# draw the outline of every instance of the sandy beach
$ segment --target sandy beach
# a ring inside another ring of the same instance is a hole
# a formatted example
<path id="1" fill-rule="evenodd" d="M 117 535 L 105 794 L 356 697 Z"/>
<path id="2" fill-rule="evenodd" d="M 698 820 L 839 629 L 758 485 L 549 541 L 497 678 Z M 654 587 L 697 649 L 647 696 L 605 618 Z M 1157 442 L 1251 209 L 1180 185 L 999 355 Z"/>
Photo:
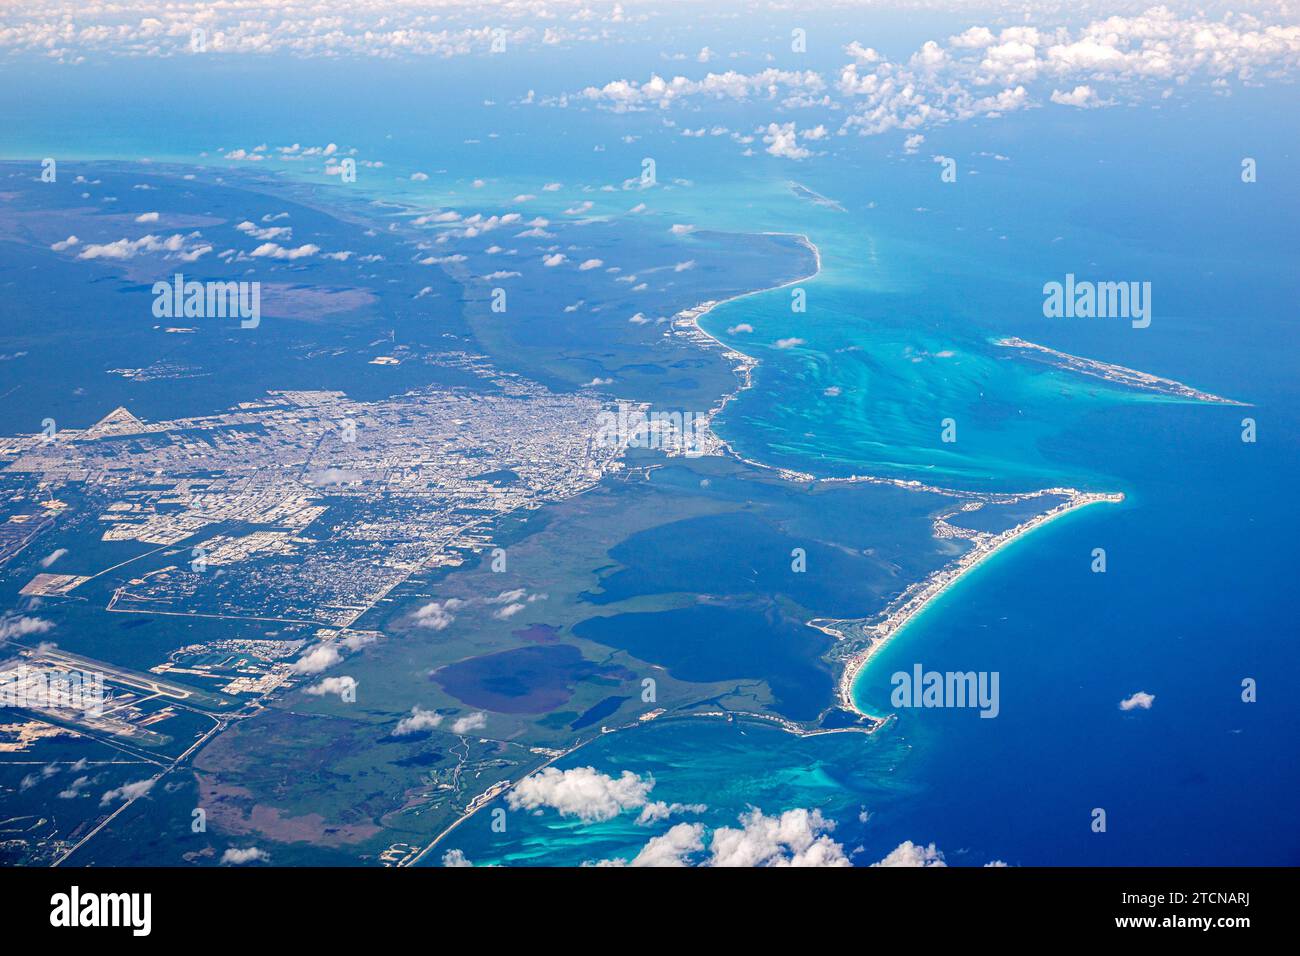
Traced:
<path id="1" fill-rule="evenodd" d="M 1117 503 L 1124 500 L 1123 493 L 1086 493 L 1071 489 L 1049 489 L 1050 493 L 1070 493 L 1067 501 L 1031 519 L 977 544 L 953 564 L 936 571 L 922 581 L 909 587 L 884 611 L 880 621 L 867 629 L 873 634 L 869 646 L 845 660 L 838 684 L 838 696 L 841 707 L 860 716 L 880 719 L 858 708 L 853 693 L 854 684 L 868 662 L 929 605 L 966 575 L 991 557 L 1028 533 L 1080 508 L 1103 502 Z M 843 640 L 844 634 L 825 624 L 812 621 L 808 624 Z"/>

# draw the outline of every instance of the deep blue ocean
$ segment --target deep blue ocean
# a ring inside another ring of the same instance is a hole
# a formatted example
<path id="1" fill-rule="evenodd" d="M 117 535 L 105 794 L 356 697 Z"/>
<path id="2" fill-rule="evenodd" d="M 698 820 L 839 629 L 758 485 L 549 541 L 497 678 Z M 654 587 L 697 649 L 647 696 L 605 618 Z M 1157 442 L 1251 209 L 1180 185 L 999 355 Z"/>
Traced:
<path id="1" fill-rule="evenodd" d="M 617 216 L 629 206 L 577 188 L 636 176 L 642 156 L 658 156 L 659 177 L 684 183 L 654 196 L 651 224 L 687 222 L 715 230 L 805 232 L 822 252 L 823 274 L 807 283 L 808 313 L 791 313 L 785 289 L 722 306 L 704 325 L 762 360 L 754 388 L 730 406 L 718 428 L 745 456 L 822 475 L 881 474 L 986 490 L 1021 491 L 1056 485 L 1125 492 L 1124 504 L 1093 506 L 1027 536 L 948 591 L 872 662 L 856 689 L 863 704 L 888 712 L 889 674 L 912 668 L 1000 672 L 1001 715 L 984 721 L 972 710 L 909 710 L 872 738 L 850 733 L 801 739 L 771 729 L 684 720 L 602 738 L 560 764 L 654 775 L 656 800 L 708 803 L 705 823 L 728 825 L 750 804 L 769 812 L 820 806 L 856 863 L 874 863 L 903 841 L 934 842 L 952 864 L 1300 864 L 1300 831 L 1295 827 L 1300 605 L 1293 567 L 1300 432 L 1296 303 L 1300 301 L 1298 125 L 1291 91 L 1246 89 L 1226 98 L 1200 90 L 1140 107 L 1092 111 L 1035 110 L 931 131 L 919 156 L 904 155 L 899 136 L 835 139 L 828 154 L 798 165 L 762 155 L 742 161 L 726 138 L 683 139 L 652 116 L 519 106 L 520 78 L 483 63 L 473 98 L 438 63 L 397 64 L 308 62 L 285 74 L 270 63 L 174 63 L 165 89 L 153 63 L 120 62 L 117 88 L 82 83 L 75 71 L 38 65 L 0 95 L 9 121 L 0 155 L 216 162 L 221 148 L 336 142 L 385 163 L 374 193 L 429 206 L 463 199 L 475 177 L 488 181 L 473 197 L 483 208 L 556 180 L 566 185 L 541 203 L 594 199 L 596 214 Z M 477 863 L 576 863 L 634 853 L 653 833 L 625 818 L 589 825 L 549 814 L 513 814 L 505 836 L 474 820 L 448 842 Z M 988 342 L 1006 334 L 1175 379 L 1252 407 L 1194 404 L 1129 393 L 1013 360 Z M 1044 319 L 1041 286 L 1068 273 L 1153 283 L 1153 325 L 1139 331 L 1118 320 Z M 552 93 L 628 72 L 609 50 L 583 62 L 536 64 Z M 689 125 L 764 123 L 768 108 L 729 106 L 692 113 Z M 932 152 L 958 159 L 958 183 L 942 185 Z M 840 203 L 842 212 L 798 198 L 792 179 Z M 1156 695 L 1150 710 L 1120 711 L 1118 702 L 1139 690 Z M 1261 181 L 1246 186 L 1237 175 L 1242 156 L 1257 158 Z M 939 421 L 957 419 L 959 442 L 938 446 Z M 1259 440 L 1242 443 L 1240 421 L 1255 418 Z M 1088 570 L 1096 547 L 1107 550 L 1107 573 Z M 1107 833 L 1090 831 L 1092 809 L 1106 809 Z M 1241 701 L 1243 679 L 1257 681 L 1258 701 Z M 744 322 L 756 331 L 730 338 L 725 330 Z"/>

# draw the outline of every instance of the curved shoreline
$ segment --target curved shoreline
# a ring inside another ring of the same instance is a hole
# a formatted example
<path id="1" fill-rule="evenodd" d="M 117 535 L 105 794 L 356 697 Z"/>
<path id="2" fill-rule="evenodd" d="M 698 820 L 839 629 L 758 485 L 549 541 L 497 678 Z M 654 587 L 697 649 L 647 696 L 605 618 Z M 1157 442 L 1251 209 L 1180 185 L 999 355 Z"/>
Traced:
<path id="1" fill-rule="evenodd" d="M 889 718 L 871 714 L 858 707 L 851 692 L 866 663 L 925 608 L 976 567 L 1020 537 L 1058 517 L 1094 503 L 1125 500 L 1123 493 L 1087 493 L 1071 488 L 1050 488 L 1024 492 L 986 492 L 949 489 L 925 484 L 919 480 L 862 475 L 823 477 L 750 459 L 736 451 L 730 442 L 712 432 L 713 419 L 738 395 L 753 386 L 753 372 L 761 360 L 729 345 L 700 325 L 700 319 L 718 307 L 737 300 L 806 282 L 818 276 L 823 268 L 820 250 L 806 234 L 766 232 L 760 234 L 794 236 L 814 254 L 814 272 L 768 287 L 750 290 L 722 299 L 706 301 L 675 314 L 671 329 L 705 348 L 721 350 L 722 357 L 731 361 L 740 383 L 725 393 L 705 417 L 717 449 L 752 467 L 774 472 L 780 479 L 793 482 L 839 484 L 872 483 L 947 496 L 956 501 L 1006 504 L 1051 494 L 1067 496 L 1065 502 L 997 535 L 967 532 L 976 545 L 963 556 L 911 585 L 874 618 L 884 618 L 870 628 L 873 638 L 867 647 L 847 658 L 831 658 L 832 666 L 838 670 L 836 698 L 839 706 L 867 723 L 835 728 L 814 727 L 773 714 L 736 711 L 708 711 L 674 714 L 655 713 L 617 727 L 602 728 L 602 732 L 550 755 L 547 760 L 514 779 L 502 780 L 470 800 L 465 811 L 399 866 L 417 866 L 460 825 L 516 787 L 523 780 L 608 735 L 666 721 L 701 720 L 753 721 L 801 737 L 838 733 L 874 733 L 889 723 Z M 833 625 L 859 625 L 873 618 L 831 620 L 815 618 L 804 623 L 841 641 L 851 639 Z"/>
<path id="2" fill-rule="evenodd" d="M 707 348 L 715 347 L 722 350 L 722 357 L 733 361 L 733 370 L 741 380 L 737 388 L 725 392 L 717 404 L 706 413 L 705 420 L 711 432 L 713 419 L 739 394 L 753 386 L 752 371 L 761 363 L 758 358 L 729 345 L 701 326 L 700 320 L 718 307 L 744 298 L 792 286 L 816 278 L 822 272 L 822 260 L 820 250 L 805 233 L 762 232 L 757 235 L 793 237 L 813 253 L 815 265 L 813 272 L 776 285 L 746 291 L 723 299 L 709 300 L 679 312 L 673 317 L 672 328 L 674 332 Z M 745 461 L 727 441 L 713 433 L 719 445 L 736 457 Z"/>
<path id="3" fill-rule="evenodd" d="M 1074 494 L 1065 502 L 1005 531 L 981 541 L 953 564 L 937 570 L 920 582 L 910 586 L 880 614 L 878 623 L 862 627 L 869 635 L 869 645 L 845 659 L 837 685 L 837 696 L 841 708 L 864 717 L 880 720 L 879 716 L 868 713 L 857 704 L 853 688 L 869 662 L 928 607 L 947 591 L 990 558 L 1030 532 L 1068 514 L 1093 504 L 1123 502 L 1124 493 L 1086 493 L 1071 490 Z M 850 623 L 849 619 L 835 620 L 815 619 L 807 624 L 841 640 L 849 638 L 833 624 Z"/>
<path id="4" fill-rule="evenodd" d="M 1008 493 L 969 491 L 928 485 L 918 480 L 864 475 L 841 477 L 822 477 L 750 459 L 739 453 L 729 441 L 713 432 L 718 447 L 745 464 L 774 472 L 785 481 L 834 484 L 872 483 L 990 503 L 1004 503 L 1052 494 L 1067 495 L 1067 501 L 995 536 L 970 535 L 976 545 L 953 564 L 946 565 L 907 588 L 879 614 L 859 619 L 835 619 L 814 618 L 804 623 L 841 641 L 851 639 L 834 624 L 857 625 L 870 634 L 868 646 L 835 662 L 839 668 L 836 696 L 840 708 L 882 726 L 886 718 L 870 714 L 857 705 L 852 688 L 868 662 L 931 603 L 987 559 L 1031 531 L 1089 504 L 1124 501 L 1123 493 L 1091 493 L 1072 488 L 1047 488 L 1030 492 Z M 721 305 L 752 295 L 794 285 L 819 276 L 822 265 L 820 250 L 805 233 L 767 233 L 763 235 L 794 235 L 814 253 L 817 269 L 808 276 L 719 300 L 711 300 L 676 314 L 673 327 L 691 337 L 701 337 L 735 362 L 734 370 L 741 379 L 739 387 L 727 393 L 706 417 L 712 433 L 713 419 L 740 393 L 753 387 L 753 371 L 761 360 L 729 345 L 701 326 L 699 320 Z M 863 623 L 878 618 L 880 622 L 870 625 Z"/>

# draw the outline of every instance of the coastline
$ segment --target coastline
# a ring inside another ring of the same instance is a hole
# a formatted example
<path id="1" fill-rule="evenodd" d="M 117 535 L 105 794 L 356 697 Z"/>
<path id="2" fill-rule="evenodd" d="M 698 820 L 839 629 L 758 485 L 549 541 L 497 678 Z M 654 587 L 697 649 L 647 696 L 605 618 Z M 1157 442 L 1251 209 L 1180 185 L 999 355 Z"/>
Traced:
<path id="1" fill-rule="evenodd" d="M 547 759 L 514 779 L 501 780 L 470 800 L 464 812 L 440 831 L 417 852 L 398 862 L 397 867 L 415 867 L 441 842 L 468 820 L 523 781 L 606 736 L 637 729 L 655 723 L 698 720 L 723 720 L 729 723 L 742 722 L 769 727 L 801 738 L 842 733 L 871 734 L 886 721 L 877 717 L 871 727 L 851 726 L 841 728 L 809 729 L 778 715 L 743 711 L 707 711 L 692 713 L 671 714 L 656 711 L 616 727 L 602 727 L 600 732 L 558 752 L 550 752 Z"/>
<path id="2" fill-rule="evenodd" d="M 1005 503 L 1053 494 L 1067 495 L 1067 501 L 995 536 L 970 535 L 975 546 L 959 559 L 909 586 L 876 617 L 879 621 L 871 626 L 861 623 L 874 618 L 836 621 L 815 618 L 804 623 L 842 642 L 850 638 L 833 625 L 858 623 L 869 636 L 868 646 L 836 662 L 841 670 L 837 678 L 836 700 L 840 708 L 873 723 L 872 731 L 883 725 L 887 718 L 865 712 L 855 701 L 852 688 L 869 661 L 930 604 L 986 560 L 1031 531 L 1092 503 L 1124 501 L 1123 493 L 1091 493 L 1072 488 L 1049 488 L 1028 492 L 999 494 L 943 488 L 914 480 L 866 475 L 823 477 L 756 461 L 738 453 L 729 441 L 713 432 L 712 436 L 720 449 L 748 465 L 775 472 L 784 481 L 835 484 L 873 483 L 944 495 L 959 500 L 975 500 L 987 503 Z M 821 252 L 805 233 L 764 233 L 797 236 L 815 254 L 816 270 L 810 275 L 764 289 L 747 292 L 724 299 L 707 301 L 677 314 L 673 327 L 691 338 L 705 340 L 707 347 L 721 348 L 723 357 L 732 360 L 741 384 L 709 411 L 707 419 L 711 433 L 713 418 L 741 393 L 753 386 L 753 372 L 760 360 L 729 345 L 701 326 L 699 321 L 719 306 L 755 294 L 791 286 L 816 277 L 821 272 Z"/>
<path id="3" fill-rule="evenodd" d="M 1067 501 L 1020 524 L 981 541 L 953 564 L 940 569 L 904 590 L 878 617 L 878 623 L 862 626 L 869 636 L 869 645 L 844 659 L 837 685 L 837 698 L 841 708 L 862 717 L 879 720 L 880 716 L 869 714 L 858 706 L 853 691 L 858 679 L 870 661 L 930 605 L 958 582 L 990 558 L 1035 529 L 1040 528 L 1063 516 L 1093 504 L 1123 502 L 1124 493 L 1087 493 L 1068 488 L 1072 495 Z M 846 622 L 815 619 L 807 624 L 840 640 L 847 640 L 848 636 L 832 625 Z M 1067 489 L 1051 489 L 1059 492 Z"/>
<path id="4" fill-rule="evenodd" d="M 1015 336 L 991 339 L 995 346 L 1012 350 L 1026 360 L 1037 361 L 1057 370 L 1094 378 L 1122 388 L 1188 401 L 1244 407 L 1252 407 L 1248 403 L 1206 392 L 1178 381 L 1116 364 L 1071 354 L 1028 341 Z"/>
<path id="5" fill-rule="evenodd" d="M 763 232 L 759 235 L 794 237 L 814 255 L 814 272 L 772 286 L 745 291 L 723 299 L 709 300 L 679 312 L 673 317 L 672 331 L 707 349 L 716 348 L 721 350 L 723 358 L 733 363 L 733 371 L 741 381 L 738 387 L 725 393 L 714 407 L 704 414 L 704 421 L 717 445 L 741 461 L 747 461 L 734 450 L 728 441 L 716 435 L 712 427 L 713 420 L 739 394 L 753 386 L 753 369 L 759 365 L 760 359 L 728 345 L 700 325 L 700 320 L 718 307 L 747 297 L 788 287 L 816 278 L 822 272 L 822 259 L 819 249 L 805 233 Z M 748 463 L 762 467 L 773 467 L 755 462 Z"/>
<path id="6" fill-rule="evenodd" d="M 807 282 L 822 272 L 821 252 L 806 234 L 766 232 L 762 234 L 794 236 L 814 254 L 814 272 L 771 286 L 747 291 L 722 299 L 708 300 L 674 315 L 672 330 L 704 348 L 720 350 L 722 357 L 731 362 L 739 384 L 725 393 L 705 417 L 716 450 L 750 466 L 773 472 L 782 480 L 799 483 L 853 484 L 869 483 L 943 495 L 961 503 L 1006 504 L 1048 495 L 1066 496 L 1066 501 L 996 535 L 957 529 L 958 535 L 976 542 L 968 553 L 909 586 L 883 610 L 871 618 L 834 620 L 815 618 L 804 623 L 842 642 L 852 639 L 834 625 L 857 625 L 870 635 L 870 644 L 844 659 L 829 655 L 833 667 L 838 670 L 835 701 L 831 702 L 864 722 L 839 728 L 823 728 L 795 722 L 774 714 L 733 711 L 706 711 L 676 714 L 654 713 L 616 727 L 601 727 L 601 732 L 555 753 L 515 779 L 501 780 L 469 801 L 466 810 L 399 866 L 416 866 L 462 824 L 534 774 L 606 736 L 665 721 L 698 720 L 752 721 L 801 737 L 838 733 L 872 734 L 888 724 L 891 716 L 872 715 L 856 705 L 852 688 L 868 662 L 930 604 L 987 559 L 1035 529 L 1090 504 L 1124 501 L 1123 493 L 1091 493 L 1072 488 L 1055 487 L 1024 492 L 982 492 L 938 487 L 917 480 L 864 475 L 821 477 L 747 458 L 711 429 L 714 417 L 742 392 L 753 387 L 753 372 L 761 360 L 727 344 L 700 325 L 700 320 L 720 306 L 743 298 Z M 955 512 L 936 519 L 936 533 L 944 522 Z"/>

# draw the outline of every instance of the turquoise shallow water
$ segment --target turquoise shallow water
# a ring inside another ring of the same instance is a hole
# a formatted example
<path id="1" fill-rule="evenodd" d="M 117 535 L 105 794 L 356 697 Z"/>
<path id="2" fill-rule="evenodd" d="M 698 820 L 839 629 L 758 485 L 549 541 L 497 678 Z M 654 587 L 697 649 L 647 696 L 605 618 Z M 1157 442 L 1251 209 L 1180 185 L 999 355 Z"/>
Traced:
<path id="1" fill-rule="evenodd" d="M 856 694 L 874 709 L 889 711 L 890 674 L 921 662 L 927 669 L 999 671 L 1003 698 L 998 720 L 959 710 L 909 710 L 869 744 L 850 736 L 788 741 L 747 752 L 738 761 L 784 784 L 740 800 L 705 783 L 716 747 L 736 728 L 676 730 L 648 746 L 637 733 L 618 735 L 562 763 L 653 773 L 674 799 L 708 801 L 719 826 L 750 802 L 770 813 L 793 806 L 822 806 L 859 863 L 878 859 L 903 840 L 936 841 L 952 863 L 1089 864 L 1295 863 L 1300 854 L 1295 830 L 1279 829 L 1298 770 L 1285 731 L 1298 706 L 1285 687 L 1297 661 L 1289 634 L 1297 609 L 1282 558 L 1296 532 L 1294 362 L 1275 350 L 1295 337 L 1281 322 L 1296 282 L 1283 264 L 1296 245 L 1252 240 L 1230 186 L 1207 186 L 1209 160 L 1159 188 L 1112 182 L 1088 168 L 1091 158 L 1047 150 L 1039 157 L 1017 154 L 1018 168 L 987 189 L 983 215 L 1020 234 L 975 235 L 969 209 L 943 223 L 895 198 L 893 212 L 836 213 L 792 199 L 781 180 L 718 185 L 710 224 L 805 231 L 822 250 L 824 272 L 806 284 L 809 312 L 791 313 L 788 289 L 750 297 L 715 310 L 704 322 L 711 332 L 763 361 L 754 388 L 731 405 L 719 428 L 747 456 L 821 474 L 876 473 L 1006 491 L 1060 484 L 1126 493 L 1123 505 L 1097 505 L 1040 529 L 989 561 L 933 604 L 864 672 Z M 1041 314 L 1040 284 L 1073 268 L 1076 257 L 1107 263 L 1121 275 L 1152 276 L 1161 299 L 1154 329 L 1049 325 Z M 1071 352 L 1161 374 L 1256 405 L 1253 410 L 1170 401 L 1015 363 L 986 344 L 1000 335 L 1017 335 Z M 601 847 L 628 853 L 639 834 L 629 821 L 588 827 L 546 816 L 519 820 L 531 853 L 570 864 L 593 858 L 578 834 L 620 833 Z M 1121 195 L 1130 214 L 1118 220 L 1108 204 L 1087 207 L 1059 182 L 1074 177 Z M 823 170 L 813 187 L 855 210 L 870 190 Z M 1247 446 L 1238 438 L 1245 413 L 1271 422 L 1269 442 Z M 1117 703 L 1139 689 L 1157 696 L 1151 711 L 1122 712 Z M 1267 699 L 1243 703 L 1240 682 L 1249 677 L 1274 686 Z M 940 418 L 958 421 L 959 441 L 946 449 L 936 441 Z M 1277 236 L 1279 217 L 1253 205 L 1259 235 Z M 1175 200 L 1199 189 L 1201 217 L 1188 222 Z M 465 845 L 487 862 L 511 859 L 481 838 Z M 1173 144 L 1194 138 L 1192 129 L 1174 121 L 1158 129 Z M 1108 812 L 1109 832 L 1095 835 L 1088 824 L 1096 807 Z M 838 789 L 826 790 L 817 771 L 828 763 L 839 770 Z M 1107 548 L 1107 574 L 1088 571 L 1094 547 Z M 1118 136 L 1132 119 L 1104 119 Z M 667 788 L 693 775 L 698 785 Z M 873 811 L 864 825 L 858 803 Z"/>
<path id="2" fill-rule="evenodd" d="M 199 83 L 190 103 L 173 105 L 139 65 L 125 64 L 122 90 L 140 95 L 141 115 L 106 125 L 104 96 L 63 78 L 3 97 L 22 133 L 14 153 L 210 161 L 216 150 L 265 142 L 346 142 L 387 163 L 383 194 L 414 202 L 501 203 L 552 180 L 566 183 L 534 208 L 550 215 L 587 196 L 601 215 L 622 216 L 638 195 L 587 193 L 578 187 L 632 177 L 645 153 L 661 156 L 661 177 L 690 182 L 653 193 L 646 229 L 682 222 L 719 230 L 805 232 L 822 250 L 824 273 L 807 283 L 808 312 L 791 313 L 789 289 L 746 298 L 717 309 L 704 322 L 713 333 L 762 360 L 753 388 L 730 406 L 719 427 L 745 456 L 820 474 L 880 473 L 981 489 L 1020 490 L 1058 484 L 1126 492 L 1125 505 L 1093 507 L 1033 534 L 983 566 L 927 610 L 866 672 L 857 693 L 876 707 L 887 701 L 890 673 L 911 668 L 998 670 L 1004 700 L 996 721 L 965 711 L 908 711 L 874 740 L 846 734 L 802 740 L 775 731 L 695 721 L 606 737 L 560 764 L 655 775 L 657 799 L 707 803 L 706 823 L 725 826 L 750 804 L 771 813 L 798 806 L 821 807 L 858 863 L 877 860 L 903 840 L 936 841 L 954 863 L 1297 863 L 1300 853 L 1290 808 L 1300 772 L 1294 754 L 1297 597 L 1286 565 L 1297 528 L 1294 489 L 1300 440 L 1294 327 L 1297 183 L 1278 178 L 1250 193 L 1232 175 L 1244 146 L 1274 169 L 1296 150 L 1295 113 L 1277 93 L 1244 90 L 1232 103 L 1208 98 L 1193 111 L 1032 112 L 931 133 L 931 146 L 961 160 L 960 182 L 945 187 L 926 158 L 903 158 L 894 141 L 853 139 L 829 156 L 798 166 L 764 157 L 739 165 L 729 144 L 682 139 L 630 116 L 468 108 L 432 83 L 422 112 L 392 101 L 390 67 L 314 65 L 319 83 L 305 85 L 290 129 L 273 97 L 248 95 L 239 122 Z M 544 815 L 514 814 L 504 836 L 471 824 L 452 842 L 478 863 L 579 863 L 633 853 L 653 832 L 624 817 L 598 825 Z M 1254 404 L 1262 440 L 1247 446 L 1238 439 L 1243 410 L 1155 400 L 1018 363 L 987 344 L 1003 334 L 1156 373 Z M 1042 318 L 1041 285 L 1068 272 L 1153 281 L 1157 313 L 1151 329 Z M 261 92 L 271 67 L 229 75 L 223 96 Z M 842 204 L 844 213 L 798 199 L 786 185 L 792 177 Z M 1151 711 L 1120 712 L 1117 702 L 1140 689 L 1156 695 Z M 1092 808 L 1106 807 L 1112 828 L 1103 836 L 1087 828 Z M 1106 575 L 1087 572 L 1092 548 L 1109 552 Z M 1240 702 L 1242 678 L 1259 680 L 1259 702 Z M 957 421 L 957 443 L 939 442 L 942 419 Z M 485 72 L 503 101 L 517 91 Z M 425 168 L 436 175 L 424 185 L 407 178 Z"/>

